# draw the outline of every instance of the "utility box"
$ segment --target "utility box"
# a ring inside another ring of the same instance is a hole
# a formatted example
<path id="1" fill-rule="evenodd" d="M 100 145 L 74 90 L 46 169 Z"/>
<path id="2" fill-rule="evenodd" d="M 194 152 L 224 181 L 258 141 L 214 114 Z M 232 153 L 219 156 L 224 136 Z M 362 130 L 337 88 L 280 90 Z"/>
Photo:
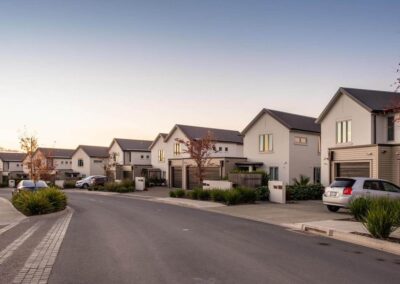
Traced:
<path id="1" fill-rule="evenodd" d="M 136 177 L 135 180 L 135 190 L 142 191 L 146 189 L 146 187 L 145 178 L 143 177 Z"/>
<path id="2" fill-rule="evenodd" d="M 8 185 L 10 188 L 14 188 L 15 186 L 15 180 L 10 180 L 8 181 Z"/>
<path id="3" fill-rule="evenodd" d="M 283 182 L 281 181 L 270 181 L 269 180 L 268 185 L 270 192 L 269 200 L 272 202 L 285 204 L 286 202 L 286 187 L 285 187 Z"/>

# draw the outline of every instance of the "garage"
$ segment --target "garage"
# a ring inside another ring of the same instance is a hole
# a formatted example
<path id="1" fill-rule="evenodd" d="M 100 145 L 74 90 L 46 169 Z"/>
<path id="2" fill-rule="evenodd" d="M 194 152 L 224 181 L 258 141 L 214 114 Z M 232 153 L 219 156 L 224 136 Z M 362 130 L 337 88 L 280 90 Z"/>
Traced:
<path id="1" fill-rule="evenodd" d="M 368 162 L 347 162 L 345 163 L 337 163 L 335 164 L 336 170 L 335 168 L 336 177 L 370 177 L 370 163 Z"/>
<path id="2" fill-rule="evenodd" d="M 177 188 L 182 188 L 182 167 L 173 167 L 172 166 L 171 171 L 172 187 Z"/>
<path id="3" fill-rule="evenodd" d="M 188 189 L 192 189 L 197 188 L 202 186 L 199 181 L 199 179 L 197 176 L 198 167 L 188 167 L 187 170 L 187 187 Z M 216 180 L 220 180 L 221 179 L 220 174 L 220 168 L 218 167 L 208 167 L 204 169 L 204 179 Z"/>

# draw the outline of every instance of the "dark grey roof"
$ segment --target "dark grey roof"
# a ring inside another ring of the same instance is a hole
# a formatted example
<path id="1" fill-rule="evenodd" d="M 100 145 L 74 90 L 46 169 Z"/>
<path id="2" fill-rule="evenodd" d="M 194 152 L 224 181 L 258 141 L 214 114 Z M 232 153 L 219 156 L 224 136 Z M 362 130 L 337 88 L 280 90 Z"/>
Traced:
<path id="1" fill-rule="evenodd" d="M 263 109 L 246 127 L 242 132 L 243 136 L 265 113 L 267 113 L 290 130 L 305 131 L 307 132 L 320 133 L 320 125 L 315 122 L 316 118 L 295 114 L 279 111 L 268 109 Z"/>
<path id="2" fill-rule="evenodd" d="M 147 140 L 141 140 L 127 139 L 115 138 L 114 140 L 116 141 L 123 151 L 149 151 L 149 148 L 153 141 Z"/>
<path id="3" fill-rule="evenodd" d="M 158 140 L 158 139 L 162 138 L 161 139 L 165 140 L 165 138 L 169 135 L 166 133 L 159 133 L 155 139 L 154 139 L 149 147 L 150 151 L 151 150 Z"/>
<path id="4" fill-rule="evenodd" d="M 0 160 L 4 161 L 5 162 L 22 162 L 26 155 L 25 153 L 9 152 L 0 152 Z"/>
<path id="5" fill-rule="evenodd" d="M 80 148 L 90 157 L 95 158 L 108 158 L 109 156 L 108 147 L 96 146 L 83 145 L 79 145 L 76 151 Z"/>
<path id="6" fill-rule="evenodd" d="M 395 92 L 380 91 L 376 90 L 371 90 L 351 88 L 341 87 L 325 108 L 316 121 L 320 123 L 330 109 L 342 94 L 346 95 L 370 112 L 378 113 L 382 112 L 389 111 L 394 108 L 398 108 L 400 103 L 400 94 Z"/>
<path id="7" fill-rule="evenodd" d="M 36 150 L 39 151 L 40 151 L 46 156 L 52 158 L 62 158 L 71 159 L 73 154 L 76 151 L 73 149 L 68 149 L 52 148 L 48 148 L 40 147 Z"/>
<path id="8" fill-rule="evenodd" d="M 175 128 L 179 128 L 187 137 L 189 139 L 197 139 L 205 137 L 210 132 L 216 142 L 225 142 L 230 143 L 243 144 L 243 138 L 239 131 L 222 129 L 219 129 L 203 127 L 183 125 L 177 124 L 174 128 L 169 135 L 171 135 Z"/>

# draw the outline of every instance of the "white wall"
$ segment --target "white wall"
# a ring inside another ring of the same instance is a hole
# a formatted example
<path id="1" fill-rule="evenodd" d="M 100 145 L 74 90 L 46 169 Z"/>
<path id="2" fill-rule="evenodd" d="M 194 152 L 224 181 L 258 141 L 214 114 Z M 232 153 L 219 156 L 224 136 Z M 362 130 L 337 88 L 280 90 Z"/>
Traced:
<path id="1" fill-rule="evenodd" d="M 126 159 L 125 163 L 127 164 L 136 165 L 150 165 L 151 163 L 151 152 L 147 151 L 142 151 L 144 152 L 130 152 L 131 161 L 129 163 L 129 159 Z M 129 156 L 129 152 L 127 152 L 128 154 Z"/>
<path id="2" fill-rule="evenodd" d="M 365 109 L 346 95 L 341 95 L 334 105 L 331 108 L 322 121 L 321 126 L 321 178 L 322 184 L 327 185 L 329 184 L 329 171 L 328 148 L 358 145 L 367 145 L 372 143 L 372 121 L 371 114 Z M 336 144 L 336 122 L 338 121 L 352 119 L 352 138 L 350 143 L 342 144 Z"/>
<path id="3" fill-rule="evenodd" d="M 83 176 L 89 176 L 91 175 L 90 166 L 90 158 L 80 147 L 74 154 L 72 157 L 72 169 L 74 172 L 78 172 Z M 83 166 L 79 166 L 78 163 L 78 162 L 81 158 L 83 161 Z"/>
<path id="4" fill-rule="evenodd" d="M 273 118 L 266 112 L 246 133 L 244 139 L 243 155 L 251 162 L 263 162 L 264 164 L 263 169 L 269 172 L 269 167 L 279 167 L 279 180 L 280 180 L 286 183 L 290 182 L 289 169 L 289 143 L 290 139 L 289 134 L 289 130 L 284 126 Z M 273 151 L 265 153 L 259 151 L 259 135 L 263 134 L 273 134 Z"/>
<path id="5" fill-rule="evenodd" d="M 3 171 L 3 162 L 0 158 L 0 171 Z"/>
<path id="6" fill-rule="evenodd" d="M 116 161 L 114 161 L 118 164 L 123 165 L 123 152 L 119 145 L 114 141 L 112 145 L 109 150 L 110 159 L 115 152 L 116 155 Z M 111 163 L 115 162 L 110 160 L 109 162 Z"/>
<path id="7" fill-rule="evenodd" d="M 294 178 L 299 178 L 300 175 L 304 175 L 310 178 L 311 182 L 313 182 L 314 170 L 315 167 L 321 167 L 321 160 L 319 150 L 319 141 L 320 135 L 313 134 L 301 132 L 290 132 L 290 159 L 289 163 L 290 175 L 290 182 L 292 182 Z M 295 141 L 295 137 L 307 137 L 307 145 L 296 144 Z"/>
<path id="8" fill-rule="evenodd" d="M 22 162 L 8 162 L 9 167 L 8 171 L 11 172 L 22 172 L 23 170 L 23 166 Z"/>
<path id="9" fill-rule="evenodd" d="M 54 159 L 54 165 L 56 170 L 67 170 L 72 169 L 72 159 Z"/>
<path id="10" fill-rule="evenodd" d="M 168 171 L 168 158 L 166 153 L 166 149 L 167 145 L 162 137 L 161 137 L 157 139 L 151 150 L 151 165 L 155 168 L 157 168 L 164 172 L 165 172 L 165 178 L 168 179 L 167 173 Z M 164 150 L 165 160 L 163 161 L 159 161 L 158 158 L 158 151 L 160 150 Z"/>
<path id="11" fill-rule="evenodd" d="M 243 157 L 243 145 L 238 144 L 234 143 L 226 143 L 218 142 L 214 144 L 218 152 L 211 155 L 214 157 Z M 219 147 L 222 147 L 222 151 L 219 151 Z M 228 151 L 225 151 L 226 146 L 228 149 Z"/>

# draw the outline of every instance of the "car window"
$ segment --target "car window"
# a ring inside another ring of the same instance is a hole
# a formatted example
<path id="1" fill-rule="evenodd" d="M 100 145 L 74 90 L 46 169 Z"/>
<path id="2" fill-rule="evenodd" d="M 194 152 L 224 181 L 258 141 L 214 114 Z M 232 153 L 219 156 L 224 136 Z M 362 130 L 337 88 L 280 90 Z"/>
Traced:
<path id="1" fill-rule="evenodd" d="M 366 180 L 364 183 L 363 189 L 364 187 L 364 189 L 373 190 L 382 190 L 380 183 L 380 181 L 374 180 Z"/>
<path id="2" fill-rule="evenodd" d="M 333 183 L 329 186 L 332 187 L 352 187 L 354 185 L 355 181 L 354 179 L 338 178 L 333 181 Z"/>
<path id="3" fill-rule="evenodd" d="M 39 188 L 43 188 L 47 187 L 47 184 L 43 181 L 39 181 L 36 183 L 36 187 Z"/>
<path id="4" fill-rule="evenodd" d="M 29 180 L 25 180 L 25 182 L 24 180 L 22 186 L 25 187 L 34 187 L 35 186 L 33 181 Z"/>
<path id="5" fill-rule="evenodd" d="M 400 188 L 391 183 L 382 181 L 382 185 L 385 191 L 392 192 L 396 192 L 400 193 Z"/>

